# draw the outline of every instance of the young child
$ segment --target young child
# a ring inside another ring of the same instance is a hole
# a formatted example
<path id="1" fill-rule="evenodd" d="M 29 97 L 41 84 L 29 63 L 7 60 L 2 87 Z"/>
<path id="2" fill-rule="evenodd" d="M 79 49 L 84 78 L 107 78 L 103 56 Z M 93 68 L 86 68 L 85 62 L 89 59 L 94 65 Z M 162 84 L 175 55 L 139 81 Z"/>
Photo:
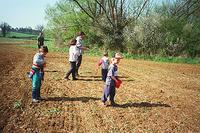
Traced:
<path id="1" fill-rule="evenodd" d="M 42 84 L 42 80 L 44 80 L 44 73 L 43 69 L 46 65 L 46 63 L 44 59 L 44 58 L 48 52 L 48 50 L 47 46 L 41 46 L 38 53 L 36 53 L 33 59 L 33 65 L 31 70 L 29 76 L 32 80 L 33 81 L 32 96 L 32 101 L 34 102 L 38 102 L 39 100 L 43 100 L 43 98 L 41 98 L 40 93 L 41 86 Z"/>
<path id="2" fill-rule="evenodd" d="M 77 80 L 75 73 L 76 71 L 76 64 L 78 57 L 80 54 L 78 48 L 76 46 L 77 40 L 76 39 L 72 39 L 70 42 L 70 46 L 69 53 L 70 57 L 69 60 L 71 65 L 71 69 L 67 72 L 64 78 L 67 80 L 69 80 L 69 76 L 72 72 L 72 80 Z"/>
<path id="3" fill-rule="evenodd" d="M 107 106 L 106 103 L 108 96 L 109 96 L 110 103 L 111 105 L 115 105 L 114 99 L 115 95 L 115 83 L 118 83 L 119 78 L 118 77 L 118 72 L 117 68 L 118 70 L 117 64 L 121 61 L 119 60 L 124 58 L 119 56 L 121 55 L 117 54 L 119 53 L 114 53 L 111 60 L 112 62 L 113 63 L 109 66 L 108 71 L 107 77 L 106 79 L 106 83 L 104 89 L 103 95 L 101 99 L 102 102 L 105 107 Z"/>
<path id="4" fill-rule="evenodd" d="M 102 77 L 102 81 L 104 81 L 105 83 L 108 71 L 108 69 L 110 62 L 108 57 L 108 53 L 106 51 L 103 55 L 103 59 L 102 57 L 100 61 L 98 64 L 98 66 L 101 66 Z"/>

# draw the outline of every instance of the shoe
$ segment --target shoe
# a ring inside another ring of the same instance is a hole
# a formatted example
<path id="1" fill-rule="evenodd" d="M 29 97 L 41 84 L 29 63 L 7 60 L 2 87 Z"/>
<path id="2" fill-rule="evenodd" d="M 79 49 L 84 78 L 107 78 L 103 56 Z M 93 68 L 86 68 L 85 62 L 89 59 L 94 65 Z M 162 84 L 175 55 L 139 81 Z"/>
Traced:
<path id="1" fill-rule="evenodd" d="M 107 104 L 104 102 L 102 102 L 102 106 L 105 107 L 107 107 Z"/>
<path id="2" fill-rule="evenodd" d="M 73 78 L 72 80 L 79 80 L 77 78 Z"/>
<path id="3" fill-rule="evenodd" d="M 71 80 L 67 77 L 64 77 L 64 79 L 69 80 Z"/>
<path id="4" fill-rule="evenodd" d="M 36 99 L 32 99 L 32 102 L 36 103 L 40 101 Z"/>
<path id="5" fill-rule="evenodd" d="M 110 105 L 113 105 L 111 106 L 118 105 L 114 102 L 111 102 L 110 100 Z"/>
<path id="6" fill-rule="evenodd" d="M 44 98 L 40 97 L 38 97 L 37 100 L 42 100 L 40 101 L 45 100 Z"/>
<path id="7" fill-rule="evenodd" d="M 80 75 L 78 74 L 76 74 L 76 77 L 80 77 Z"/>

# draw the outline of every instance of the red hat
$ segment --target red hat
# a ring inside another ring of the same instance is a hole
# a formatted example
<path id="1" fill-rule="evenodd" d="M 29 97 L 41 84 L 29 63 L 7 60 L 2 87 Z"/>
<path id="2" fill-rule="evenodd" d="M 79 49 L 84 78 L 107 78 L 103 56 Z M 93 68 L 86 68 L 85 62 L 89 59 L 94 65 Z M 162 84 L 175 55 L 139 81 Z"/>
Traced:
<path id="1" fill-rule="evenodd" d="M 123 59 L 123 57 L 121 57 L 119 53 L 114 53 L 112 57 L 113 58 L 119 59 Z"/>

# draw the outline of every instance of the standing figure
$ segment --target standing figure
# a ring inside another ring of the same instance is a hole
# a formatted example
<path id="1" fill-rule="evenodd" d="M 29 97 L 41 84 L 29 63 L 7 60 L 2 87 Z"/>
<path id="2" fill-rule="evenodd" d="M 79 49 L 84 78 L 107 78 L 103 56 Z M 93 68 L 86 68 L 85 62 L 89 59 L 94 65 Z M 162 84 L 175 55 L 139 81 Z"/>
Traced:
<path id="1" fill-rule="evenodd" d="M 114 99 L 115 95 L 115 85 L 119 82 L 118 73 L 118 69 L 117 64 L 121 61 L 119 60 L 124 58 L 123 57 L 119 57 L 121 56 L 117 53 L 115 53 L 114 55 L 113 53 L 112 60 L 111 58 L 112 64 L 109 66 L 108 71 L 108 72 L 105 85 L 103 94 L 101 100 L 103 104 L 106 107 L 107 106 L 106 103 L 108 97 L 109 97 L 110 103 L 111 105 L 115 105 Z"/>
<path id="2" fill-rule="evenodd" d="M 75 72 L 77 77 L 79 77 L 78 70 L 81 64 L 82 60 L 82 55 L 84 54 L 84 50 L 88 50 L 88 51 L 91 49 L 84 47 L 83 41 L 82 40 L 85 35 L 85 33 L 81 31 L 81 32 L 78 33 L 78 37 L 76 38 L 77 42 L 76 45 L 79 50 L 80 55 L 78 57 L 76 64 L 76 72 Z"/>
<path id="3" fill-rule="evenodd" d="M 38 45 L 38 49 L 42 46 L 44 45 L 44 37 L 42 32 L 40 32 L 37 40 Z"/>
<path id="4" fill-rule="evenodd" d="M 34 102 L 38 102 L 39 100 L 43 100 L 43 98 L 41 98 L 40 93 L 41 86 L 42 84 L 42 80 L 44 80 L 44 67 L 46 66 L 46 62 L 45 62 L 44 58 L 48 52 L 48 50 L 47 46 L 41 46 L 38 53 L 36 53 L 33 59 L 33 65 L 31 70 L 29 76 L 32 80 L 33 81 L 32 96 L 32 101 Z"/>
<path id="5" fill-rule="evenodd" d="M 75 73 L 76 69 L 76 63 L 79 55 L 79 51 L 77 47 L 76 46 L 77 40 L 76 39 L 72 39 L 70 42 L 70 47 L 69 52 L 70 58 L 69 56 L 69 61 L 71 65 L 71 69 L 67 72 L 64 78 L 67 80 L 69 80 L 69 75 L 72 74 L 72 80 L 77 80 Z"/>
<path id="6" fill-rule="evenodd" d="M 110 62 L 108 57 L 108 53 L 106 51 L 103 55 L 103 56 L 98 64 L 98 66 L 101 66 L 102 80 L 103 81 L 105 82 L 106 80 L 107 75 L 108 71 L 108 69 Z"/>

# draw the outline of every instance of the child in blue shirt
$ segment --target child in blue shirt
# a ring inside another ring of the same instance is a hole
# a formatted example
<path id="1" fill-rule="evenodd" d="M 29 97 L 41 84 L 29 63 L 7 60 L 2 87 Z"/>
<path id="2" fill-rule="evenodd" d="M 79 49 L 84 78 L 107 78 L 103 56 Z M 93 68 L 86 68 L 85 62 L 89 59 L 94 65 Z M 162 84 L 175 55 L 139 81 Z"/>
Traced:
<path id="1" fill-rule="evenodd" d="M 114 53 L 111 60 L 112 60 L 112 64 L 109 66 L 107 76 L 105 85 L 103 94 L 101 100 L 103 104 L 106 108 L 106 105 L 107 107 L 106 102 L 109 95 L 110 104 L 113 105 L 115 105 L 114 99 L 115 95 L 115 83 L 118 83 L 119 78 L 118 77 L 118 72 L 117 68 L 118 70 L 117 64 L 121 61 L 119 60 L 124 58 L 122 57 L 117 53 Z"/>

